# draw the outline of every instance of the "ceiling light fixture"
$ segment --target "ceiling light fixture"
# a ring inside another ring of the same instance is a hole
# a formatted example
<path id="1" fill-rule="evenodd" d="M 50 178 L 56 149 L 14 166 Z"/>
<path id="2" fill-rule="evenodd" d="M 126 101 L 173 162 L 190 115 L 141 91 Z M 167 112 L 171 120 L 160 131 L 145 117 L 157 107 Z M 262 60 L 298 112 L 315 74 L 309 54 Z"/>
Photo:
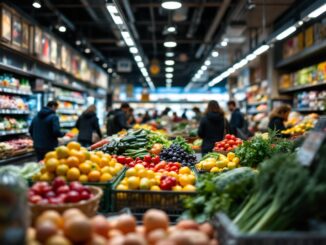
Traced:
<path id="1" fill-rule="evenodd" d="M 204 64 L 207 66 L 211 65 L 211 61 L 207 60 L 206 60 Z"/>
<path id="2" fill-rule="evenodd" d="M 102 66 L 103 68 L 107 68 L 108 66 L 105 62 Z"/>
<path id="3" fill-rule="evenodd" d="M 218 57 L 219 55 L 220 54 L 216 51 L 213 51 L 212 53 L 212 57 Z"/>
<path id="4" fill-rule="evenodd" d="M 166 73 L 166 78 L 173 78 L 173 74 L 171 73 Z"/>
<path id="5" fill-rule="evenodd" d="M 129 53 L 136 54 L 138 53 L 138 49 L 135 47 L 130 47 L 129 51 L 131 52 Z"/>
<path id="6" fill-rule="evenodd" d="M 84 51 L 86 54 L 92 53 L 91 52 L 90 48 L 85 48 Z"/>
<path id="7" fill-rule="evenodd" d="M 94 61 L 98 62 L 99 60 L 100 62 L 100 59 L 97 55 L 94 59 Z"/>
<path id="8" fill-rule="evenodd" d="M 165 72 L 173 72 L 174 70 L 174 68 L 172 67 L 166 67 L 165 70 Z"/>
<path id="9" fill-rule="evenodd" d="M 227 40 L 223 40 L 221 43 L 221 45 L 222 47 L 226 47 L 228 44 Z"/>
<path id="10" fill-rule="evenodd" d="M 173 57 L 174 55 L 174 53 L 172 52 L 167 52 L 166 55 L 166 57 Z"/>
<path id="11" fill-rule="evenodd" d="M 324 4 L 318 8 L 310 13 L 308 15 L 309 18 L 316 18 L 325 12 L 326 12 L 326 4 Z"/>
<path id="12" fill-rule="evenodd" d="M 167 78 L 169 79 L 166 79 L 166 83 L 172 83 L 172 79 L 171 78 Z"/>
<path id="13" fill-rule="evenodd" d="M 292 26 L 288 28 L 276 36 L 276 40 L 280 41 L 281 40 L 282 40 L 290 35 L 295 32 L 297 28 L 294 26 Z"/>
<path id="14" fill-rule="evenodd" d="M 134 58 L 136 62 L 138 62 L 142 61 L 142 59 L 140 55 L 136 55 Z"/>
<path id="15" fill-rule="evenodd" d="M 81 40 L 76 40 L 75 44 L 78 46 L 81 45 L 82 41 L 81 43 Z"/>
<path id="16" fill-rule="evenodd" d="M 139 68 L 143 68 L 144 67 L 144 63 L 142 62 L 137 62 L 137 64 Z"/>
<path id="17" fill-rule="evenodd" d="M 130 35 L 131 34 L 127 31 L 123 31 L 122 30 L 121 35 L 124 40 L 126 45 L 130 47 L 130 46 L 134 46 L 134 42 Z"/>
<path id="18" fill-rule="evenodd" d="M 175 10 L 181 8 L 182 6 L 181 2 L 178 0 L 163 0 L 161 4 L 162 8 L 170 10 Z"/>
<path id="19" fill-rule="evenodd" d="M 265 44 L 266 45 L 263 45 L 256 49 L 253 53 L 253 54 L 257 56 L 265 52 L 269 49 L 269 45 Z"/>
<path id="20" fill-rule="evenodd" d="M 177 46 L 177 43 L 174 41 L 170 40 L 168 41 L 169 40 L 165 41 L 163 45 L 165 46 L 163 47 L 172 48 Z"/>
<path id="21" fill-rule="evenodd" d="M 174 26 L 168 26 L 166 30 L 168 31 L 166 32 L 173 33 L 176 31 L 176 27 Z"/>
<path id="22" fill-rule="evenodd" d="M 201 70 L 206 71 L 207 70 L 207 66 L 205 65 L 204 64 L 201 68 Z"/>
<path id="23" fill-rule="evenodd" d="M 41 2 L 38 0 L 34 0 L 32 4 L 33 7 L 38 9 L 42 7 Z"/>
<path id="24" fill-rule="evenodd" d="M 252 54 L 247 55 L 246 58 L 247 61 L 251 61 L 255 59 L 256 57 L 256 55 L 252 53 Z"/>
<path id="25" fill-rule="evenodd" d="M 65 26 L 61 24 L 61 26 L 60 24 L 58 28 L 59 32 L 65 33 L 63 32 L 66 32 L 66 27 Z"/>
<path id="26" fill-rule="evenodd" d="M 107 70 L 110 75 L 113 71 L 113 69 L 112 68 L 108 68 Z"/>
<path id="27" fill-rule="evenodd" d="M 175 61 L 173 60 L 166 60 L 165 63 L 165 65 L 171 66 L 175 64 Z"/>

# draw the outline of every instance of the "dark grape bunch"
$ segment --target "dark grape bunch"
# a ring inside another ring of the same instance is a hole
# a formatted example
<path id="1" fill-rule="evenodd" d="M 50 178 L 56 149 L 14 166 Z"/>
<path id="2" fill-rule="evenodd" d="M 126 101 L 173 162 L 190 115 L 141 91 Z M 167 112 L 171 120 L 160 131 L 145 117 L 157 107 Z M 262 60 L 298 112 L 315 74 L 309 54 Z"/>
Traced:
<path id="1" fill-rule="evenodd" d="M 180 145 L 176 144 L 172 144 L 169 148 L 165 148 L 161 151 L 160 156 L 161 159 L 170 162 L 178 162 L 185 166 L 193 166 L 195 163 L 196 165 L 196 157 L 194 154 L 190 154 L 185 151 Z"/>

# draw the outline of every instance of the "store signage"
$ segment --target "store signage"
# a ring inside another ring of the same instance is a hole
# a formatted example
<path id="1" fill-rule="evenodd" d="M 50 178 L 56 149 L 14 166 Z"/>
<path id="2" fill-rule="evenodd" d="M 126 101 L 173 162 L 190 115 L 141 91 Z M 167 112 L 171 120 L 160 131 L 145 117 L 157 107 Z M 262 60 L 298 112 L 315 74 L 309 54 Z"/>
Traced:
<path id="1" fill-rule="evenodd" d="M 129 60 L 123 59 L 125 60 L 119 60 L 117 64 L 117 71 L 120 72 L 127 73 L 132 71 L 132 65 L 130 60 Z"/>

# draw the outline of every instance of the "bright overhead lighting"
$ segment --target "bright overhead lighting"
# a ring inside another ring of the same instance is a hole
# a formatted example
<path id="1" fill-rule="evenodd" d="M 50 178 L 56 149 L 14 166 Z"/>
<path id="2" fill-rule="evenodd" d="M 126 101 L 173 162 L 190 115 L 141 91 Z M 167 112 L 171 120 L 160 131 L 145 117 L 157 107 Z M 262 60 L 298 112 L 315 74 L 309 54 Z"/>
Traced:
<path id="1" fill-rule="evenodd" d="M 221 43 L 222 44 L 220 45 L 224 47 L 228 45 L 228 44 L 227 40 L 223 40 Z"/>
<path id="2" fill-rule="evenodd" d="M 174 53 L 172 52 L 167 52 L 166 55 L 166 57 L 173 57 L 174 55 Z"/>
<path id="3" fill-rule="evenodd" d="M 173 74 L 171 73 L 166 73 L 166 78 L 173 78 Z"/>
<path id="4" fill-rule="evenodd" d="M 116 25 L 120 25 L 123 24 L 123 20 L 122 19 L 119 15 L 119 12 L 115 5 L 109 4 L 107 4 L 106 6 L 108 11 L 110 14 L 113 20 Z"/>
<path id="5" fill-rule="evenodd" d="M 246 56 L 246 60 L 251 61 L 255 59 L 256 57 L 256 55 L 252 53 L 253 54 L 250 54 Z"/>
<path id="6" fill-rule="evenodd" d="M 244 66 L 248 63 L 248 60 L 244 59 L 243 59 L 239 62 L 240 68 Z"/>
<path id="7" fill-rule="evenodd" d="M 123 21 L 121 17 L 117 15 L 111 15 L 113 20 L 116 25 L 122 25 L 123 23 Z"/>
<path id="8" fill-rule="evenodd" d="M 144 67 L 144 63 L 142 62 L 137 62 L 137 64 L 139 68 L 143 68 Z"/>
<path id="9" fill-rule="evenodd" d="M 165 63 L 165 65 L 171 66 L 175 64 L 175 61 L 173 60 L 166 60 Z"/>
<path id="10" fill-rule="evenodd" d="M 269 45 L 265 44 L 266 45 L 263 45 L 255 50 L 253 53 L 253 54 L 257 56 L 263 53 L 269 49 Z"/>
<path id="11" fill-rule="evenodd" d="M 130 52 L 134 54 L 138 53 L 138 49 L 135 47 L 131 47 L 129 50 Z"/>
<path id="12" fill-rule="evenodd" d="M 136 62 L 138 62 L 142 61 L 142 59 L 140 55 L 136 55 L 134 58 Z"/>
<path id="13" fill-rule="evenodd" d="M 161 5 L 163 9 L 164 8 L 169 10 L 173 10 L 181 8 L 182 6 L 181 2 L 176 0 L 164 0 Z"/>
<path id="14" fill-rule="evenodd" d="M 212 57 L 218 57 L 219 53 L 217 51 L 213 51 L 212 53 Z"/>
<path id="15" fill-rule="evenodd" d="M 110 72 L 110 75 L 113 71 L 113 69 L 112 68 L 108 68 L 107 70 L 109 74 Z"/>
<path id="16" fill-rule="evenodd" d="M 176 42 L 171 40 L 172 41 L 165 41 L 163 45 L 165 46 L 163 47 L 172 48 L 177 46 L 177 43 Z"/>
<path id="17" fill-rule="evenodd" d="M 109 11 L 110 14 L 118 14 L 118 10 L 117 10 L 116 6 L 115 6 L 111 4 L 107 4 L 106 6 L 108 11 Z"/>
<path id="18" fill-rule="evenodd" d="M 168 88 L 171 88 L 171 84 L 166 84 L 167 89 Z"/>
<path id="19" fill-rule="evenodd" d="M 121 35 L 123 38 L 127 46 L 134 46 L 134 42 L 130 35 L 131 34 L 127 31 L 123 31 L 122 30 Z"/>
<path id="20" fill-rule="evenodd" d="M 173 72 L 174 70 L 174 68 L 172 67 L 166 67 L 165 70 L 167 72 Z"/>
<path id="21" fill-rule="evenodd" d="M 81 40 L 76 40 L 75 44 L 78 46 L 81 45 Z"/>
<path id="22" fill-rule="evenodd" d="M 326 12 L 326 4 L 324 4 L 318 8 L 310 13 L 308 15 L 309 18 L 316 18 L 325 12 Z"/>
<path id="23" fill-rule="evenodd" d="M 176 31 L 176 27 L 174 26 L 171 26 L 167 27 L 166 31 L 167 29 L 167 32 L 172 33 Z"/>
<path id="24" fill-rule="evenodd" d="M 276 36 L 276 40 L 280 40 L 278 41 L 282 40 L 290 35 L 295 32 L 297 28 L 294 26 L 292 26 L 288 28 Z"/>
<path id="25" fill-rule="evenodd" d="M 227 70 L 230 75 L 231 73 L 235 72 L 235 69 L 232 67 Z"/>
<path id="26" fill-rule="evenodd" d="M 305 23 L 301 20 L 299 22 L 298 20 L 298 25 L 301 26 Z"/>
<path id="27" fill-rule="evenodd" d="M 211 65 L 211 61 L 207 60 L 207 62 L 206 60 L 204 64 L 207 66 Z"/>
<path id="28" fill-rule="evenodd" d="M 103 68 L 107 68 L 108 66 L 105 62 L 102 66 Z"/>
<path id="29" fill-rule="evenodd" d="M 58 28 L 59 32 L 66 32 L 66 27 L 64 25 L 60 25 Z"/>
<path id="30" fill-rule="evenodd" d="M 166 83 L 172 83 L 172 79 L 171 78 L 167 78 L 169 79 L 166 79 Z"/>
<path id="31" fill-rule="evenodd" d="M 91 51 L 90 48 L 86 48 L 85 47 L 84 52 L 88 54 L 92 52 Z"/>
<path id="32" fill-rule="evenodd" d="M 207 70 L 207 66 L 203 65 L 201 68 L 201 70 L 206 71 Z"/>
<path id="33" fill-rule="evenodd" d="M 41 1 L 36 0 L 32 2 L 34 3 L 32 5 L 33 7 L 38 9 L 42 7 L 41 3 L 39 2 Z"/>

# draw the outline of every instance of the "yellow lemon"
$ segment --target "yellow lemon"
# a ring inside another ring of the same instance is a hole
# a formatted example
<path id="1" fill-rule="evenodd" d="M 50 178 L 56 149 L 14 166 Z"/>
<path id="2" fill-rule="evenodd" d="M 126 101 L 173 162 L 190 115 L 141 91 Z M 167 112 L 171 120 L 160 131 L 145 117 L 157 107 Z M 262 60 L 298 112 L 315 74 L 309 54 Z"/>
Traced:
<path id="1" fill-rule="evenodd" d="M 184 186 L 182 190 L 185 191 L 196 191 L 196 187 L 193 185 L 187 185 L 185 186 Z"/>
<path id="2" fill-rule="evenodd" d="M 179 170 L 179 174 L 189 174 L 191 171 L 189 167 L 181 167 Z"/>
<path id="3" fill-rule="evenodd" d="M 128 181 L 128 188 L 131 189 L 138 189 L 140 184 L 140 178 L 135 176 L 131 176 L 130 178 L 129 176 L 127 183 Z"/>
<path id="4" fill-rule="evenodd" d="M 125 174 L 126 177 L 135 176 L 137 175 L 137 170 L 135 168 L 131 168 L 127 170 Z"/>
<path id="5" fill-rule="evenodd" d="M 230 162 L 229 162 L 227 166 L 229 169 L 233 169 L 236 168 L 236 163 L 232 161 Z"/>
<path id="6" fill-rule="evenodd" d="M 177 185 L 171 188 L 173 189 L 171 190 L 176 191 L 182 191 L 183 188 L 179 185 Z"/>
<path id="7" fill-rule="evenodd" d="M 153 191 L 160 191 L 161 190 L 159 186 L 155 185 L 151 187 L 150 190 Z"/>
<path id="8" fill-rule="evenodd" d="M 235 157 L 235 153 L 233 152 L 229 152 L 227 155 L 227 157 L 230 161 Z"/>
<path id="9" fill-rule="evenodd" d="M 239 157 L 235 157 L 232 159 L 232 163 L 233 161 L 236 165 L 239 164 L 240 160 Z"/>
<path id="10" fill-rule="evenodd" d="M 141 164 L 137 164 L 136 163 L 135 168 L 137 171 L 141 169 L 142 169 L 146 168 Z"/>
<path id="11" fill-rule="evenodd" d="M 155 174 L 153 170 L 147 170 L 146 175 L 147 178 L 151 179 L 155 177 Z"/>
<path id="12" fill-rule="evenodd" d="M 213 167 L 210 171 L 211 172 L 219 172 L 221 170 L 217 167 Z"/>

